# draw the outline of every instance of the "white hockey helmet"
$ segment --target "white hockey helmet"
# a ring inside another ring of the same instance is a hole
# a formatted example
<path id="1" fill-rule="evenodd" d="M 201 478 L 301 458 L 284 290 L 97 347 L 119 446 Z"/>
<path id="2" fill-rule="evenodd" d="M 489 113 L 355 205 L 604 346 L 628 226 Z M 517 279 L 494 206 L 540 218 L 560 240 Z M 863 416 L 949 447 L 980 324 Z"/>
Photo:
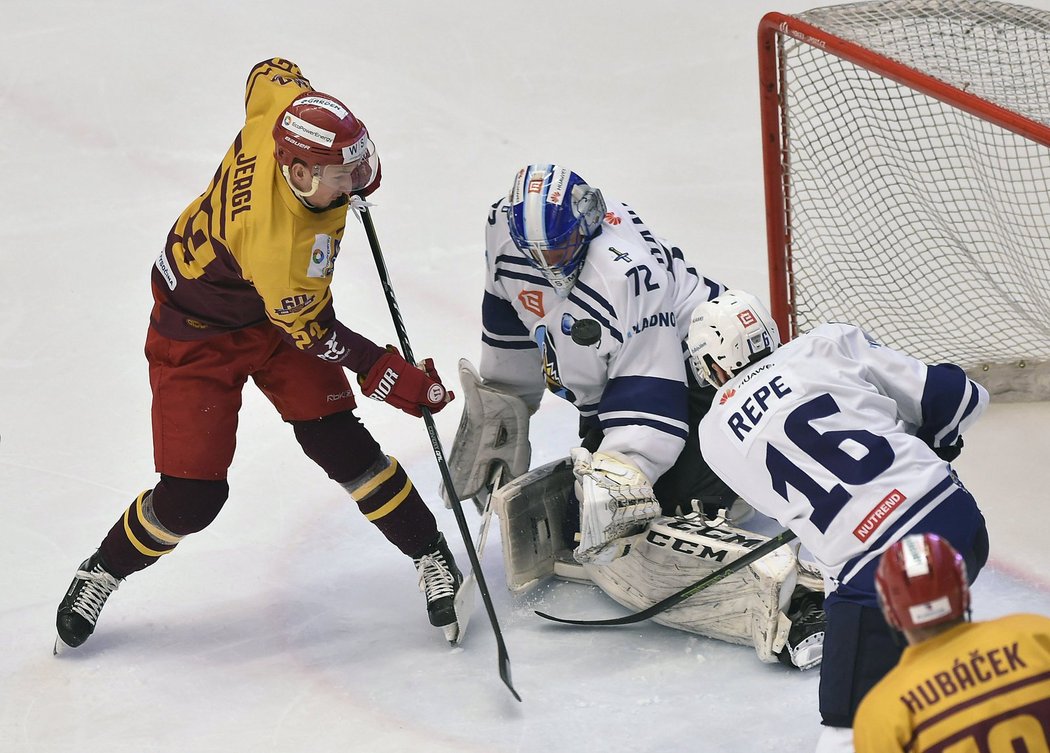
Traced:
<path id="1" fill-rule="evenodd" d="M 724 383 L 712 370 L 715 363 L 731 377 L 747 366 L 760 360 L 774 351 L 781 343 L 777 326 L 765 306 L 752 294 L 742 291 L 727 291 L 714 299 L 700 304 L 693 310 L 687 340 L 691 364 L 699 380 L 717 387 Z"/>

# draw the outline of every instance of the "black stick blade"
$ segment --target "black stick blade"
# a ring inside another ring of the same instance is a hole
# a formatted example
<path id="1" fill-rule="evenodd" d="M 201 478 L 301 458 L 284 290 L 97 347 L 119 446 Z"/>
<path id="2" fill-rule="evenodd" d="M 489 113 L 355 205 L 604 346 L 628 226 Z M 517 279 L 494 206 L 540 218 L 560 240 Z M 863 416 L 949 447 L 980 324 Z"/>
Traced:
<path id="1" fill-rule="evenodd" d="M 521 697 L 514 687 L 511 678 L 511 673 L 509 657 L 505 650 L 499 651 L 499 674 L 502 680 L 513 696 L 518 702 L 522 701 Z"/>

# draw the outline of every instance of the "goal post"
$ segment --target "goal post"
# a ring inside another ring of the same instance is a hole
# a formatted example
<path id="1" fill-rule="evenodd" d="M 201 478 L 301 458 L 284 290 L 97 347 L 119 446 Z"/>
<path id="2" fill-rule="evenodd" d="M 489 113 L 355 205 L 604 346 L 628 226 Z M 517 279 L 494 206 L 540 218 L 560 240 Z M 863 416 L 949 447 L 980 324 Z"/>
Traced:
<path id="1" fill-rule="evenodd" d="M 878 0 L 815 9 L 793 16 L 770 12 L 760 22 L 758 40 L 771 309 L 785 340 L 826 321 L 847 321 L 864 327 L 882 341 L 931 363 L 949 361 L 962 365 L 1001 399 L 1050 399 L 1050 12 L 982 0 Z"/>

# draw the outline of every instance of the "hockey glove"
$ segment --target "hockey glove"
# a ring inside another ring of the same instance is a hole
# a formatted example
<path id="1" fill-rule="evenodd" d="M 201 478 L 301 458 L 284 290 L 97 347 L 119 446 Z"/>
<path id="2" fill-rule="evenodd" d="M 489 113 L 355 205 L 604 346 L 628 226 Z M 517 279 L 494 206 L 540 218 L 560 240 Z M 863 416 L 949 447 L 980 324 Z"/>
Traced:
<path id="1" fill-rule="evenodd" d="M 387 346 L 387 350 L 366 373 L 359 375 L 358 380 L 364 395 L 373 399 L 385 402 L 415 417 L 422 417 L 422 408 L 426 408 L 436 414 L 449 402 L 454 399 L 454 394 L 445 389 L 437 372 L 432 359 L 428 358 L 416 366 L 409 364 L 393 346 Z"/>
<path id="2" fill-rule="evenodd" d="M 579 563 L 607 564 L 622 553 L 613 543 L 616 539 L 637 533 L 651 520 L 660 514 L 660 507 L 650 483 L 643 473 L 625 456 L 620 453 L 589 452 L 583 448 L 575 448 L 570 451 L 576 483 L 576 495 L 580 502 L 580 542 L 573 555 Z"/>
<path id="3" fill-rule="evenodd" d="M 958 457 L 964 445 L 963 438 L 960 436 L 954 444 L 946 446 L 932 448 L 936 455 L 943 460 L 950 463 Z"/>

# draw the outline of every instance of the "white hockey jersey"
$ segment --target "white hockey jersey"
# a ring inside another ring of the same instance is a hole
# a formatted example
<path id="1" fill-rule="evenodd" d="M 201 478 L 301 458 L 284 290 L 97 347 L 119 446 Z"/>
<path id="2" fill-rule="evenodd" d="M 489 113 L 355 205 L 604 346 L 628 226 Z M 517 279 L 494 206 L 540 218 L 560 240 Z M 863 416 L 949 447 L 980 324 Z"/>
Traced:
<path id="1" fill-rule="evenodd" d="M 849 579 L 959 488 L 949 465 L 929 449 L 953 444 L 987 407 L 988 393 L 954 364 L 930 366 L 893 349 L 879 345 L 858 328 L 843 324 L 825 324 L 788 343 L 722 386 L 699 428 L 703 456 L 720 477 L 756 509 L 795 531 L 825 572 L 830 590 Z"/>
<path id="2" fill-rule="evenodd" d="M 569 295 L 562 299 L 511 240 L 505 215 L 507 202 L 503 199 L 492 207 L 486 232 L 486 282 L 483 309 L 482 351 L 479 371 L 485 382 L 523 398 L 532 411 L 538 406 L 545 388 L 574 404 L 586 420 L 599 422 L 604 434 L 600 450 L 623 452 L 654 482 L 671 467 L 683 449 L 687 435 L 686 352 L 683 343 L 694 306 L 719 295 L 726 288 L 700 275 L 683 257 L 681 250 L 657 240 L 631 208 L 611 201 L 599 235 L 592 239 L 580 274 Z M 586 318 L 598 323 L 598 341 L 582 345 L 572 339 L 573 325 Z"/>

